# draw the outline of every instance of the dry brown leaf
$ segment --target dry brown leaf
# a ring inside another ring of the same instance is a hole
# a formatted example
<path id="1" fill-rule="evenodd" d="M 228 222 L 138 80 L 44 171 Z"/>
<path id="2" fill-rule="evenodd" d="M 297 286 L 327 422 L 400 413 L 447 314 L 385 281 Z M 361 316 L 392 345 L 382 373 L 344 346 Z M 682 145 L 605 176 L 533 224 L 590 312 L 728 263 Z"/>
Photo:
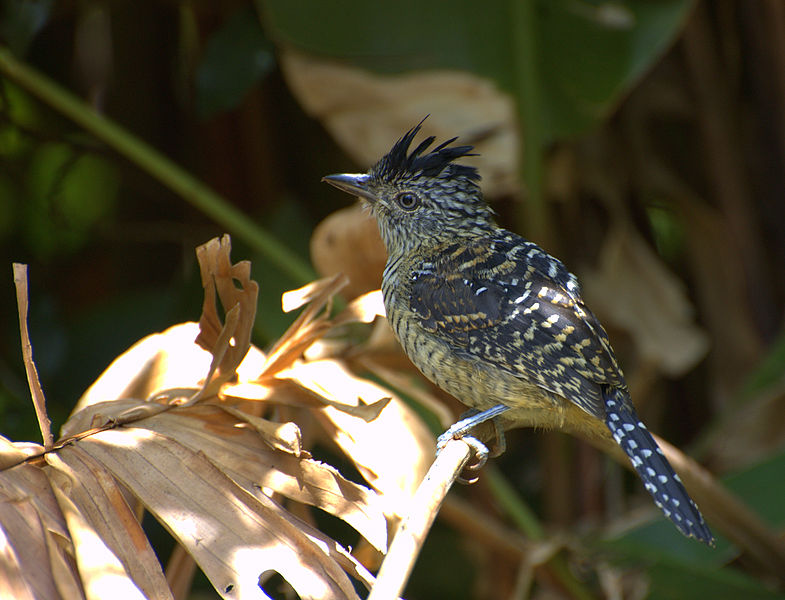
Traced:
<path id="1" fill-rule="evenodd" d="M 333 319 L 334 326 L 350 323 L 360 322 L 363 323 L 371 323 L 378 317 L 386 317 L 386 311 L 384 306 L 382 293 L 380 289 L 375 289 L 353 299 L 346 308 Z"/>
<path id="2" fill-rule="evenodd" d="M 241 383 L 224 387 L 220 398 L 229 401 L 264 401 L 274 404 L 300 408 L 319 409 L 328 406 L 369 423 L 376 418 L 387 405 L 391 398 L 385 397 L 368 404 L 363 401 L 355 403 L 347 403 L 329 398 L 298 384 L 295 380 L 277 379 L 264 384 L 252 383 Z M 299 361 L 294 366 L 279 373 L 279 377 L 286 377 L 298 368 Z"/>
<path id="3" fill-rule="evenodd" d="M 300 357 L 329 330 L 346 323 L 373 321 L 383 310 L 378 291 L 356 299 L 334 318 L 329 317 L 332 296 L 346 281 L 342 276 L 321 280 L 283 297 L 287 310 L 308 304 L 268 357 L 249 344 L 253 311 L 247 305 L 257 294 L 246 265 L 230 265 L 228 240 L 210 242 L 199 250 L 208 301 L 199 326 L 188 322 L 142 340 L 117 359 L 86 392 L 63 427 L 58 445 L 35 465 L 29 462 L 43 447 L 0 440 L 0 463 L 10 467 L 0 474 L 0 491 L 16 490 L 18 497 L 36 497 L 25 516 L 0 508 L 0 534 L 9 540 L 8 573 L 0 586 L 36 597 L 102 597 L 108 589 L 142 597 L 172 597 L 160 566 L 129 504 L 140 502 L 164 524 L 224 596 L 266 597 L 257 582 L 268 573 L 279 572 L 303 598 L 357 598 L 348 576 L 371 586 L 374 578 L 342 547 L 272 501 L 273 496 L 318 508 L 348 523 L 377 551 L 385 552 L 390 522 L 424 473 L 432 453 L 433 439 L 413 412 L 382 388 L 352 375 L 341 362 Z M 298 425 L 262 419 L 262 411 L 277 404 L 299 407 L 303 416 L 317 416 L 327 433 L 385 495 L 347 480 L 332 466 L 313 460 L 303 446 Z M 30 586 L 31 568 L 46 563 L 49 589 L 40 594 Z M 408 451 L 387 466 L 385 454 L 373 445 L 402 443 Z M 216 293 L 227 310 L 223 324 L 218 315 Z M 25 527 L 4 527 L 6 515 Z M 37 545 L 23 545 L 24 538 L 35 538 Z M 11 474 L 27 474 L 17 484 Z M 328 344 L 316 353 L 329 352 Z"/>
<path id="4" fill-rule="evenodd" d="M 394 75 L 381 75 L 284 48 L 278 58 L 290 89 L 309 113 L 320 120 L 344 149 L 361 165 L 368 167 L 389 151 L 392 141 L 430 114 L 424 125 L 424 133 L 442 139 L 460 136 L 461 143 L 474 144 L 480 156 L 469 158 L 467 162 L 478 167 L 483 177 L 483 190 L 490 196 L 514 193 L 518 188 L 518 144 L 514 102 L 511 96 L 502 92 L 489 80 L 461 71 L 417 71 Z"/>
<path id="5" fill-rule="evenodd" d="M 258 586 L 260 575 L 270 570 L 280 573 L 293 587 L 302 598 L 357 598 L 349 579 L 324 549 L 305 534 L 306 524 L 293 525 L 280 507 L 262 494 L 255 497 L 235 484 L 203 455 L 149 429 L 127 427 L 122 430 L 105 430 L 78 442 L 81 448 L 111 471 L 118 480 L 139 498 L 196 560 L 216 589 L 224 597 L 263 598 Z"/>
<path id="6" fill-rule="evenodd" d="M 198 324 L 186 322 L 173 326 L 160 333 L 147 336 L 116 358 L 80 398 L 71 414 L 75 414 L 87 406 L 101 402 L 123 398 L 134 398 L 145 399 L 162 390 L 173 389 L 190 389 L 192 393 L 200 388 L 211 364 L 212 355 L 194 342 L 200 331 Z"/>
<path id="7" fill-rule="evenodd" d="M 338 274 L 312 282 L 296 289 L 285 292 L 282 296 L 282 310 L 287 313 L 298 309 L 308 304 L 309 308 L 304 317 L 304 321 L 312 320 L 319 311 L 329 302 L 331 297 L 346 285 L 345 278 Z"/>
<path id="8" fill-rule="evenodd" d="M 125 571 L 123 566 L 97 533 L 90 526 L 77 507 L 63 490 L 54 485 L 53 491 L 64 513 L 74 548 L 76 563 L 87 600 L 100 600 L 110 596 L 122 598 L 144 600 L 145 597 Z"/>
<path id="9" fill-rule="evenodd" d="M 0 526 L 0 597 L 5 598 L 13 598 L 19 600 L 34 600 L 35 597 L 22 574 L 22 570 L 16 555 L 15 549 L 6 536 L 2 528 Z"/>
<path id="10" fill-rule="evenodd" d="M 58 443 L 62 444 L 72 440 L 84 437 L 96 431 L 116 427 L 123 424 L 130 423 L 158 414 L 169 409 L 169 405 L 149 402 L 139 399 L 129 398 L 92 404 L 72 415 L 61 428 L 61 437 Z"/>
<path id="11" fill-rule="evenodd" d="M 0 435 L 0 471 L 12 466 L 22 463 L 26 459 L 30 457 L 42 454 L 44 450 L 43 446 L 34 443 L 24 442 L 13 442 Z"/>
<path id="12" fill-rule="evenodd" d="M 387 544 L 387 524 L 381 502 L 376 494 L 364 487 L 347 480 L 333 467 L 313 460 L 306 454 L 299 458 L 291 453 L 272 450 L 265 429 L 259 430 L 244 413 L 237 419 L 237 410 L 209 404 L 175 410 L 138 424 L 203 454 L 216 466 L 250 493 L 265 488 L 297 501 L 317 507 L 343 520 L 361 534 L 376 548 L 383 552 Z"/>
<path id="13" fill-rule="evenodd" d="M 282 296 L 282 305 L 284 312 L 292 311 L 307 303 L 307 306 L 268 353 L 267 360 L 258 379 L 272 376 L 293 363 L 315 341 L 327 332 L 332 326 L 326 315 L 319 315 L 320 311 L 331 302 L 332 296 L 346 284 L 346 276 L 339 274 L 309 284 L 298 289 L 287 292 Z"/>
<path id="14" fill-rule="evenodd" d="M 384 382 L 403 392 L 408 396 L 414 399 L 436 416 L 441 426 L 446 429 L 456 421 L 456 417 L 445 404 L 425 388 L 415 383 L 412 377 L 405 373 L 385 367 L 371 359 L 364 359 L 361 355 L 356 361 L 365 369 L 377 376 Z"/>
<path id="15" fill-rule="evenodd" d="M 327 406 L 316 414 L 329 436 L 353 462 L 369 484 L 386 496 L 394 510 L 391 514 L 398 515 L 421 481 L 432 461 L 435 444 L 433 436 L 416 413 L 398 398 L 392 396 L 392 400 L 374 421 L 366 422 L 332 406 Z M 345 404 L 360 405 L 360 399 L 367 403 L 391 396 L 389 391 L 369 381 L 358 378 L 336 359 L 299 363 L 296 367 L 281 374 L 323 397 Z"/>
<path id="16" fill-rule="evenodd" d="M 138 589 L 141 598 L 171 599 L 160 564 L 140 524 L 126 502 L 120 489 L 110 473 L 76 446 L 66 446 L 46 456 L 48 476 L 67 521 L 70 535 L 74 542 L 81 577 L 86 586 L 86 595 L 97 598 L 109 596 L 108 591 L 128 586 L 129 594 Z M 104 556 L 105 563 L 94 563 L 99 556 Z"/>
<path id="17" fill-rule="evenodd" d="M 610 232 L 602 249 L 598 270 L 587 274 L 582 278 L 586 297 L 605 322 L 610 323 L 630 333 L 643 359 L 657 366 L 662 373 L 671 376 L 678 376 L 690 370 L 708 351 L 708 337 L 694 322 L 693 309 L 686 297 L 682 284 L 660 261 L 634 230 L 626 227 L 617 227 Z"/>
<path id="18" fill-rule="evenodd" d="M 270 448 L 291 454 L 299 458 L 302 454 L 302 437 L 299 428 L 292 422 L 280 423 L 271 421 L 247 413 L 228 405 L 221 405 L 221 409 L 239 420 L 252 426 L 260 435 L 263 440 Z"/>
<path id="19" fill-rule="evenodd" d="M 235 264 L 231 264 L 231 243 L 228 235 L 224 235 L 220 240 L 214 239 L 196 249 L 205 293 L 200 325 L 200 332 L 195 342 L 212 353 L 213 358 L 204 388 L 190 402 L 211 395 L 223 383 L 233 378 L 239 365 L 245 357 L 251 345 L 251 338 L 258 300 L 258 284 L 250 278 L 250 261 L 241 261 Z M 221 323 L 216 304 L 216 294 L 225 310 L 225 321 Z"/>
<path id="20" fill-rule="evenodd" d="M 29 303 L 27 269 L 27 264 L 13 263 L 13 270 L 17 301 L 23 361 L 30 391 L 40 430 L 43 438 L 44 446 L 47 450 L 51 449 L 54 440 L 51 428 L 51 422 L 47 415 L 45 398 L 36 366 L 33 360 L 33 353 L 29 335 L 28 321 Z"/>
<path id="21" fill-rule="evenodd" d="M 226 473 L 238 474 L 250 492 L 256 487 L 265 487 L 298 501 L 318 507 L 344 520 L 358 531 L 375 547 L 381 550 L 386 547 L 387 524 L 378 500 L 368 490 L 346 480 L 333 468 L 310 460 L 305 453 L 300 461 L 296 458 L 302 454 L 298 427 L 291 423 L 275 423 L 250 415 L 230 406 L 197 405 L 184 408 L 175 408 L 132 400 L 120 400 L 91 406 L 74 416 L 63 427 L 64 433 L 81 432 L 89 429 L 96 431 L 123 423 L 156 430 L 205 455 L 212 462 Z M 80 433 L 72 433 L 77 439 L 84 436 Z"/>
<path id="22" fill-rule="evenodd" d="M 23 598 L 27 596 L 38 598 L 57 598 L 60 589 L 67 588 L 74 592 L 72 598 L 82 597 L 81 589 L 73 575 L 69 586 L 66 575 L 62 573 L 59 582 L 54 570 L 63 563 L 62 553 L 68 551 L 68 534 L 64 519 L 55 501 L 47 479 L 41 469 L 31 464 L 21 464 L 12 468 L 4 470 L 0 479 L 0 534 L 4 539 L 2 569 L 3 576 L 0 580 L 0 590 L 3 598 Z M 55 544 L 52 538 L 57 538 L 66 544 Z"/>
<path id="23" fill-rule="evenodd" d="M 155 397 L 190 397 L 202 387 L 212 361 L 212 354 L 197 345 L 195 341 L 200 332 L 199 324 L 191 322 L 186 322 L 171 327 L 162 332 L 145 337 L 115 359 L 82 396 L 71 413 L 71 419 L 85 407 L 115 399 L 143 399 Z M 252 345 L 247 354 L 236 370 L 240 380 L 247 380 L 257 377 L 267 357 Z M 82 423 L 71 423 L 69 418 L 69 426 L 61 431 L 61 435 L 67 437 L 93 426 Z M 137 401 L 132 401 L 133 405 L 138 405 Z"/>
<path id="24" fill-rule="evenodd" d="M 332 213 L 315 228 L 310 240 L 310 255 L 315 268 L 323 276 L 328 276 L 338 273 L 344 273 L 350 281 L 341 293 L 346 298 L 354 298 L 379 287 L 387 255 L 375 221 L 358 203 Z"/>

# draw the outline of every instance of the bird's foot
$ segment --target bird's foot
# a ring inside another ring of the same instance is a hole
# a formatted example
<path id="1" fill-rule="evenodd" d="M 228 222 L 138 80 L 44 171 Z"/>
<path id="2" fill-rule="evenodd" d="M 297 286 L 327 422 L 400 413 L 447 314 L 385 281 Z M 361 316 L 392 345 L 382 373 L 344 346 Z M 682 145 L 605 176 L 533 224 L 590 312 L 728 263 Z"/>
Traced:
<path id="1" fill-rule="evenodd" d="M 478 478 L 478 472 L 486 463 L 490 453 L 486 445 L 478 439 L 472 436 L 467 435 L 455 436 L 448 430 L 437 438 L 437 446 L 436 455 L 438 455 L 448 443 L 456 439 L 461 439 L 469 445 L 473 452 L 472 462 L 467 465 L 456 479 L 459 483 L 468 484 L 476 482 Z"/>
<path id="2" fill-rule="evenodd" d="M 436 452 L 437 456 L 450 440 L 457 439 L 462 439 L 471 447 L 474 453 L 474 461 L 465 468 L 462 475 L 456 479 L 461 483 L 470 484 L 478 480 L 478 472 L 485 464 L 490 456 L 498 456 L 505 450 L 505 440 L 504 435 L 497 421 L 496 417 L 509 408 L 503 405 L 498 405 L 487 410 L 480 412 L 475 410 L 451 426 L 437 438 Z M 474 428 L 490 419 L 495 429 L 495 442 L 492 453 L 488 447 L 476 437 L 468 435 Z"/>

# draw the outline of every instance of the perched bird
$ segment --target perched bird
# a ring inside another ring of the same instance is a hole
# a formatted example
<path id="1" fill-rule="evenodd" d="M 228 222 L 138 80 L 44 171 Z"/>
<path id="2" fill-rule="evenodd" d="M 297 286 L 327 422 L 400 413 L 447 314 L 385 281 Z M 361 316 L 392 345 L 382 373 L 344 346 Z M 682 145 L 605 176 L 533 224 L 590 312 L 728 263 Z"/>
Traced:
<path id="1" fill-rule="evenodd" d="M 533 243 L 496 225 L 493 212 L 483 199 L 477 169 L 453 161 L 471 154 L 472 146 L 454 146 L 455 137 L 428 151 L 435 138 L 430 136 L 409 152 L 422 122 L 404 135 L 366 174 L 327 175 L 323 180 L 362 199 L 375 217 L 388 254 L 381 286 L 388 319 L 406 354 L 426 377 L 478 413 L 452 426 L 444 435 L 462 437 L 479 423 L 492 418 L 502 430 L 523 426 L 556 428 L 594 439 L 614 440 L 627 456 L 656 504 L 684 535 L 713 545 L 713 537 L 702 516 L 653 438 L 635 412 L 623 374 L 602 325 L 584 304 L 576 277 L 558 260 Z"/>

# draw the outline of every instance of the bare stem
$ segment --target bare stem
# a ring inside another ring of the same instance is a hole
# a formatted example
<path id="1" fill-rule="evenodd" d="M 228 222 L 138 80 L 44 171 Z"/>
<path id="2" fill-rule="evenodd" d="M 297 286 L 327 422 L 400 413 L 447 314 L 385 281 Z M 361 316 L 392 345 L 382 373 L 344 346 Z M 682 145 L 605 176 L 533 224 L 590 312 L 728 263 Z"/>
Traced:
<path id="1" fill-rule="evenodd" d="M 33 358 L 32 347 L 30 340 L 28 326 L 28 311 L 29 307 L 27 265 L 18 263 L 13 264 L 14 281 L 16 289 L 23 360 L 33 403 L 41 432 L 45 449 L 50 451 L 54 444 L 53 436 L 51 430 L 51 422 L 47 415 L 45 398 Z"/>
<path id="2" fill-rule="evenodd" d="M 413 497 L 408 515 L 401 524 L 392 542 L 386 557 L 380 568 L 376 581 L 367 600 L 391 600 L 399 597 L 404 588 L 430 528 L 448 491 L 468 461 L 472 453 L 471 449 L 467 443 L 461 440 L 451 440 L 444 447 L 435 460 Z"/>

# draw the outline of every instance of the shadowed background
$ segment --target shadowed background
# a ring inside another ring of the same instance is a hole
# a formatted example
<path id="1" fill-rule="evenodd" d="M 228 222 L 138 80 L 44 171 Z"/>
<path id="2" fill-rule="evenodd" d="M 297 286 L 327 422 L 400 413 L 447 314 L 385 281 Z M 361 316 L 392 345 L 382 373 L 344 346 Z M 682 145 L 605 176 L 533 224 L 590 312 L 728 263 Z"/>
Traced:
<path id="1" fill-rule="evenodd" d="M 15 440 L 38 439 L 19 349 L 10 262 L 30 264 L 32 341 L 51 416 L 58 427 L 83 391 L 117 355 L 142 336 L 199 315 L 201 292 L 193 247 L 226 230 L 234 235 L 235 259 L 250 258 L 261 288 L 254 342 L 263 347 L 275 339 L 291 320 L 280 311 L 280 293 L 319 273 L 354 272 L 350 296 L 378 286 L 380 257 L 373 224 L 347 205 L 347 198 L 318 182 L 327 173 L 365 169 L 427 113 L 426 133 L 476 145 L 484 189 L 502 224 L 540 243 L 580 276 L 588 303 L 607 327 L 644 422 L 720 474 L 735 474 L 738 493 L 776 527 L 783 527 L 785 348 L 785 177 L 785 12 L 778 2 L 632 2 L 410 3 L 382 6 L 358 2 L 138 3 L 84 4 L 3 0 L 0 30 L 4 54 L 0 63 L 0 252 L 9 270 L 0 291 L 0 419 L 3 435 Z M 602 521 L 619 509 L 629 481 L 592 450 L 561 435 L 515 432 L 499 465 L 547 527 L 571 530 Z M 282 244 L 237 234 L 220 216 L 222 205 L 206 210 L 164 176 L 156 176 L 102 138 L 61 115 L 53 98 L 38 94 L 13 77 L 13 56 L 49 77 L 189 172 Z M 406 597 L 426 597 L 453 587 L 467 597 L 490 596 L 507 574 L 447 527 L 435 531 Z M 721 576 L 689 570 L 734 559 L 731 551 L 675 566 L 654 551 L 659 561 L 641 577 L 652 594 L 740 593 Z M 772 590 L 752 573 L 732 570 L 748 588 L 768 598 Z M 467 565 L 461 578 L 437 559 L 448 550 Z M 634 542 L 645 549 L 660 532 L 644 530 Z M 488 502 L 480 487 L 466 492 L 476 503 Z"/>

